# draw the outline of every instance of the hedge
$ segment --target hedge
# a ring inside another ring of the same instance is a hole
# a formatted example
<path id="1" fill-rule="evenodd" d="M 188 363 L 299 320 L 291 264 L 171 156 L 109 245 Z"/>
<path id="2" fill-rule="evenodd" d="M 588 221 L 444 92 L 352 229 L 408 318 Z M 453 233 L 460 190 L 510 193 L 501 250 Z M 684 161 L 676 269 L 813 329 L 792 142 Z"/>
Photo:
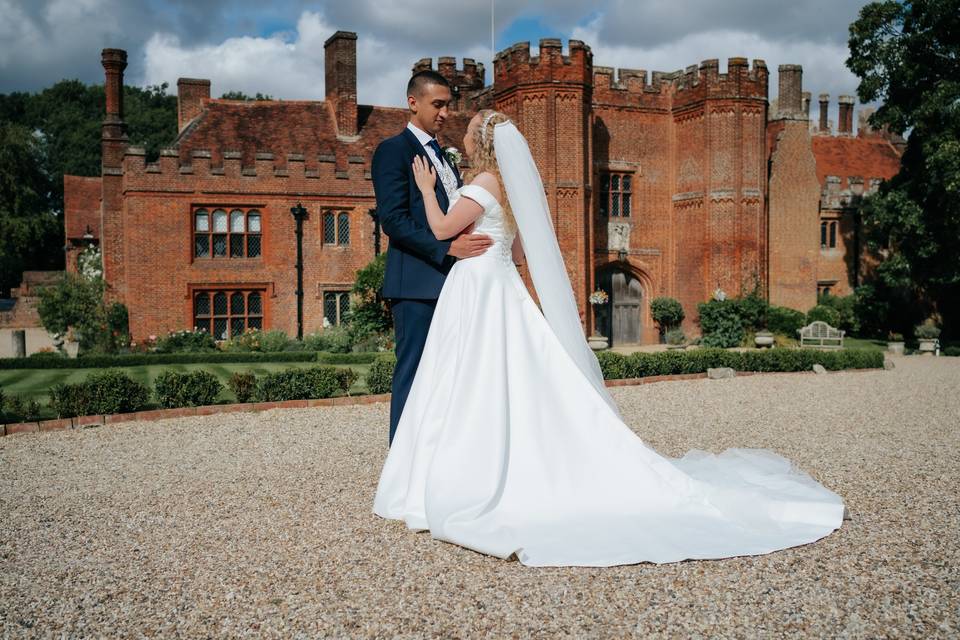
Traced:
<path id="1" fill-rule="evenodd" d="M 206 371 L 199 370 L 182 373 L 163 371 L 156 379 L 154 385 L 155 396 L 159 405 L 164 408 L 194 407 L 214 404 L 223 387 L 216 376 Z"/>
<path id="2" fill-rule="evenodd" d="M 393 375 L 396 364 L 396 358 L 392 354 L 378 357 L 371 365 L 366 380 L 368 389 L 371 394 L 391 393 Z"/>
<path id="3" fill-rule="evenodd" d="M 243 363 L 276 362 L 318 362 L 326 364 L 369 364 L 380 354 L 374 353 L 352 353 L 338 354 L 310 351 L 285 351 L 283 352 L 226 352 L 157 354 L 159 353 L 129 354 L 110 356 L 82 356 L 78 358 L 49 357 L 37 358 L 0 358 L 0 369 L 63 369 L 124 367 L 165 364 Z"/>
<path id="4" fill-rule="evenodd" d="M 294 368 L 268 373 L 258 378 L 253 393 L 252 400 L 260 402 L 323 398 L 333 397 L 338 391 L 346 393 L 357 378 L 357 374 L 351 369 L 340 369 L 329 366 L 317 366 L 304 369 Z"/>
<path id="5" fill-rule="evenodd" d="M 132 379 L 121 371 L 112 370 L 90 374 L 84 382 L 73 384 L 58 384 L 50 389 L 50 405 L 60 418 L 88 415 L 98 415 L 133 412 L 144 408 L 151 393 L 146 386 Z"/>

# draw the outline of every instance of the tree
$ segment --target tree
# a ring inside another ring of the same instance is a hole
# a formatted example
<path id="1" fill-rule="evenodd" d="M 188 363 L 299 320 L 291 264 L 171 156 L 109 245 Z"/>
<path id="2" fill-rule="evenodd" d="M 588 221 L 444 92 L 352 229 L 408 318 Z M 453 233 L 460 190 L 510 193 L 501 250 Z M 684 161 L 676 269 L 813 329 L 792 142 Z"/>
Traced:
<path id="1" fill-rule="evenodd" d="M 254 96 L 250 96 L 241 91 L 234 90 L 223 93 L 220 99 L 233 100 L 256 101 L 271 101 L 275 99 L 272 96 L 258 92 Z"/>
<path id="2" fill-rule="evenodd" d="M 357 271 L 355 283 L 351 291 L 352 295 L 351 307 L 347 320 L 351 334 L 355 340 L 365 338 L 373 334 L 380 334 L 390 331 L 393 325 L 391 312 L 379 294 L 383 284 L 386 262 L 386 254 L 382 253 L 366 266 Z"/>
<path id="3" fill-rule="evenodd" d="M 883 101 L 869 121 L 873 127 L 909 134 L 899 174 L 882 185 L 877 193 L 863 200 L 861 214 L 867 247 L 883 258 L 875 273 L 881 286 L 893 292 L 906 291 L 923 304 L 913 307 L 918 314 L 939 313 L 946 331 L 955 335 L 960 328 L 960 222 L 960 37 L 960 0 L 883 0 L 865 5 L 850 28 L 848 67 L 861 79 L 857 94 L 862 102 Z"/>

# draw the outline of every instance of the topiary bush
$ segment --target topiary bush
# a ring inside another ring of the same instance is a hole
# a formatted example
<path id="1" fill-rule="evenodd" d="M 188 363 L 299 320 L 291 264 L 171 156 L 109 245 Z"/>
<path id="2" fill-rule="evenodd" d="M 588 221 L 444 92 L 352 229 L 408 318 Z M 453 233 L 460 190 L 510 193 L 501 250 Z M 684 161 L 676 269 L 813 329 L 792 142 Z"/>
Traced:
<path id="1" fill-rule="evenodd" d="M 60 384 L 53 387 L 50 392 L 50 406 L 59 417 L 70 417 L 86 415 L 99 415 L 134 412 L 141 409 L 146 405 L 150 395 L 149 389 L 141 383 L 134 380 L 122 371 L 109 369 L 91 374 L 83 382 L 72 384 Z"/>
<path id="2" fill-rule="evenodd" d="M 228 380 L 228 386 L 235 396 L 238 402 L 243 403 L 249 402 L 253 396 L 256 386 L 256 376 L 251 372 L 234 372 Z"/>
<path id="3" fill-rule="evenodd" d="M 339 392 L 346 393 L 357 378 L 357 374 L 351 369 L 340 369 L 330 366 L 317 366 L 304 369 L 293 368 L 270 373 L 258 378 L 253 395 L 255 401 L 262 402 L 305 399 L 328 398 Z"/>
<path id="4" fill-rule="evenodd" d="M 744 328 L 740 313 L 740 307 L 736 300 L 718 300 L 714 299 L 707 302 L 698 304 L 699 321 L 703 334 L 701 342 L 704 346 L 711 347 L 727 348 L 739 346 L 744 338 Z"/>
<path id="5" fill-rule="evenodd" d="M 609 351 L 601 351 L 596 354 L 604 379 L 620 379 L 626 377 L 625 370 L 626 356 L 621 354 Z"/>
<path id="6" fill-rule="evenodd" d="M 673 298 L 667 297 L 657 297 L 652 300 L 650 304 L 650 309 L 651 315 L 654 321 L 659 327 L 662 334 L 675 327 L 679 326 L 685 318 L 685 314 L 679 301 Z"/>
<path id="7" fill-rule="evenodd" d="M 391 392 L 393 375 L 396 364 L 396 359 L 394 355 L 390 354 L 377 357 L 371 365 L 366 378 L 367 387 L 371 394 L 379 394 Z"/>
<path id="8" fill-rule="evenodd" d="M 97 413 L 94 407 L 89 389 L 85 382 L 71 384 L 57 384 L 49 389 L 49 405 L 58 419 L 87 415 L 93 415 Z"/>
<path id="9" fill-rule="evenodd" d="M 216 376 L 206 371 L 197 370 L 192 372 L 181 373 L 170 371 L 164 371 L 156 379 L 154 385 L 154 393 L 160 407 L 169 408 L 203 406 L 214 404 L 223 387 Z"/>

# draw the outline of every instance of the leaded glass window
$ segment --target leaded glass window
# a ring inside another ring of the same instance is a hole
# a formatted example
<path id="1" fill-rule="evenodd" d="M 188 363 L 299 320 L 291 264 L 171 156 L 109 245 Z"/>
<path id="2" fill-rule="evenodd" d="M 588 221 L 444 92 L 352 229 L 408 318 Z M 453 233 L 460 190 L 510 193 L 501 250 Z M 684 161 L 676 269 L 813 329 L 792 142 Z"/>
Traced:
<path id="1" fill-rule="evenodd" d="M 197 209 L 194 214 L 194 257 L 199 258 L 252 258 L 259 257 L 262 253 L 261 230 L 261 213 L 257 210 L 244 210 L 239 208 L 231 210 L 229 214 L 223 209 L 216 209 L 211 215 L 206 209 Z"/>
<path id="2" fill-rule="evenodd" d="M 343 245 L 349 244 L 350 226 L 349 214 L 345 212 L 341 212 L 338 217 L 338 244 Z"/>
<path id="3" fill-rule="evenodd" d="M 262 292 L 258 291 L 216 290 L 218 291 L 195 291 L 193 312 L 195 329 L 209 332 L 216 340 L 224 340 L 240 335 L 248 329 L 263 329 L 262 304 Z"/>
<path id="4" fill-rule="evenodd" d="M 332 326 L 339 325 L 345 321 L 349 308 L 349 291 L 328 291 L 323 294 L 324 308 L 324 316 L 325 324 Z"/>
<path id="5" fill-rule="evenodd" d="M 632 204 L 631 200 L 632 192 L 632 174 L 618 173 L 605 172 L 600 174 L 600 188 L 598 196 L 600 216 L 621 217 L 627 217 L 631 216 Z"/>
<path id="6" fill-rule="evenodd" d="M 323 244 L 328 245 L 336 244 L 336 233 L 334 212 L 326 212 L 323 216 Z"/>

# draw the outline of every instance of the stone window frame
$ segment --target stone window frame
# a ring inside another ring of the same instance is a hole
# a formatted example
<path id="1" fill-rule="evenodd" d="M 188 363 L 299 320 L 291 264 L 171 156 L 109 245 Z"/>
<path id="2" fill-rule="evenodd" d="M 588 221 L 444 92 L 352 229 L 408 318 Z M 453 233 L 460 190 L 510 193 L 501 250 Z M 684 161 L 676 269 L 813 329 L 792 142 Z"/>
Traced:
<path id="1" fill-rule="evenodd" d="M 839 236 L 839 219 L 835 218 L 821 218 L 820 231 L 820 249 L 824 251 L 836 249 Z"/>
<path id="2" fill-rule="evenodd" d="M 324 321 L 329 322 L 331 326 L 340 326 L 344 322 L 346 313 L 350 310 L 350 289 L 331 288 L 329 289 L 323 289 L 320 294 L 321 301 L 322 315 Z M 331 320 L 328 314 L 328 305 L 332 300 L 333 306 L 333 319 Z"/>
<path id="3" fill-rule="evenodd" d="M 191 260 L 220 260 L 229 259 L 258 260 L 263 257 L 264 237 L 264 218 L 263 207 L 247 205 L 216 205 L 196 205 L 191 208 Z M 225 217 L 225 231 L 216 231 L 214 222 L 217 212 L 222 212 Z M 223 236 L 223 255 L 215 255 L 215 237 Z M 234 231 L 233 228 L 237 213 L 241 214 L 243 231 Z M 202 238 L 206 241 L 206 253 L 201 255 L 198 251 Z M 201 229 L 200 216 L 206 216 L 206 230 Z M 256 219 L 258 228 L 255 232 L 252 228 L 252 219 Z M 235 247 L 240 247 L 240 252 L 235 251 Z"/>
<path id="4" fill-rule="evenodd" d="M 350 245 L 351 222 L 350 217 L 351 209 L 342 207 L 332 207 L 323 209 L 321 216 L 320 229 L 321 244 L 324 246 L 335 247 L 346 247 Z"/>
<path id="5" fill-rule="evenodd" d="M 233 285 L 235 286 L 199 286 L 190 290 L 190 302 L 191 320 L 194 330 L 204 330 L 211 334 L 217 341 L 226 340 L 241 334 L 248 329 L 266 330 L 267 288 L 262 286 Z M 201 312 L 197 302 L 202 299 L 207 299 L 206 312 Z M 217 306 L 217 298 L 223 296 L 224 305 L 222 313 Z M 238 295 L 242 303 L 242 308 L 237 308 Z M 258 301 L 256 308 L 250 303 L 254 300 Z M 222 331 L 218 326 L 218 321 L 222 321 Z"/>
<path id="6" fill-rule="evenodd" d="M 598 211 L 601 217 L 609 219 L 618 218 L 631 218 L 633 214 L 632 198 L 634 193 L 636 172 L 628 170 L 605 168 L 598 172 Z M 616 207 L 617 213 L 612 212 Z M 623 184 L 627 183 L 626 189 Z"/>
<path id="7" fill-rule="evenodd" d="M 838 280 L 826 280 L 822 281 L 818 281 L 817 286 L 817 299 L 819 300 L 821 296 L 826 295 L 832 295 L 832 289 L 835 288 L 838 283 Z"/>

